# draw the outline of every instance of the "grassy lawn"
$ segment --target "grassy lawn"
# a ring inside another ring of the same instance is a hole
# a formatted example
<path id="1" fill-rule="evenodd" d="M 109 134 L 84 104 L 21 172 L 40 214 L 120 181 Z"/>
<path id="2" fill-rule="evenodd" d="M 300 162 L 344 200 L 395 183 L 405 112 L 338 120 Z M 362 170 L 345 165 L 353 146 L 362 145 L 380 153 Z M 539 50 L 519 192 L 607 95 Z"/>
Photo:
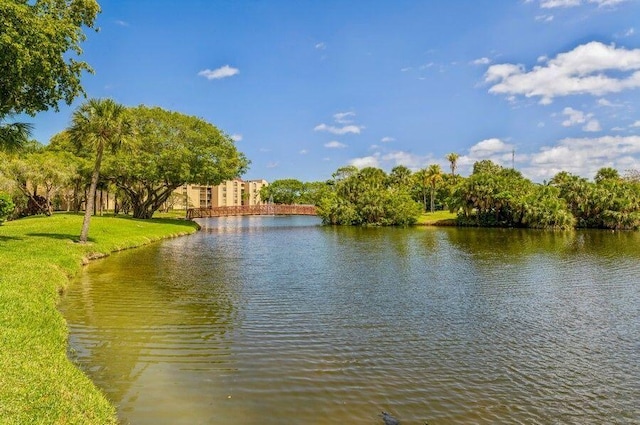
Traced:
<path id="1" fill-rule="evenodd" d="M 455 225 L 455 221 L 457 216 L 456 213 L 451 213 L 445 210 L 446 211 L 436 211 L 433 213 L 425 213 L 421 214 L 416 223 L 416 225 L 423 225 L 446 226 L 450 226 Z"/>
<path id="2" fill-rule="evenodd" d="M 188 221 L 168 219 L 138 220 L 122 217 L 92 217 L 88 245 L 76 244 L 81 228 L 82 216 L 73 214 L 57 214 L 51 217 L 36 217 L 7 222 L 0 226 L 0 424 L 117 424 L 115 409 L 87 377 L 69 361 L 66 354 L 68 332 L 65 321 L 56 308 L 61 291 L 68 285 L 69 279 L 79 271 L 83 262 L 117 251 L 142 245 L 161 239 L 196 232 L 197 224 Z"/>

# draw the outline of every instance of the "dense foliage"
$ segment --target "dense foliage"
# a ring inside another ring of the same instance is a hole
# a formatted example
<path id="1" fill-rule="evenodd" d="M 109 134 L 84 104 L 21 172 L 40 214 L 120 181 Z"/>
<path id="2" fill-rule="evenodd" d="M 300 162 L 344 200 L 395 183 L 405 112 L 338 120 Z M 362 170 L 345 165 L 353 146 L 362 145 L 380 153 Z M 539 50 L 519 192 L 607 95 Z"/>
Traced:
<path id="1" fill-rule="evenodd" d="M 134 218 L 150 218 L 171 196 L 174 190 L 185 184 L 207 184 L 214 185 L 237 177 L 245 172 L 250 162 L 238 151 L 232 139 L 214 126 L 199 118 L 157 108 L 140 106 L 128 109 L 136 135 L 126 148 L 109 157 L 105 165 L 105 175 L 126 197 L 131 204 Z"/>
<path id="2" fill-rule="evenodd" d="M 51 108 L 57 109 L 58 101 L 63 100 L 69 105 L 78 95 L 83 93 L 80 83 L 80 78 L 83 71 L 91 71 L 87 63 L 80 61 L 76 61 L 70 53 L 81 54 L 80 43 L 85 40 L 84 27 L 93 28 L 96 17 L 100 10 L 99 6 L 95 0 L 0 0 L 0 83 L 0 120 L 8 115 L 23 113 L 32 114 Z"/>
<path id="3" fill-rule="evenodd" d="M 407 225 L 415 223 L 422 210 L 421 205 L 412 199 L 404 179 L 398 179 L 396 175 L 389 176 L 379 168 L 367 167 L 360 170 L 354 167 L 346 167 L 338 170 L 334 175 L 330 187 L 318 201 L 318 213 L 325 224 L 356 225 Z"/>
<path id="4" fill-rule="evenodd" d="M 9 194 L 0 193 L 0 225 L 13 213 L 14 207 L 11 197 Z"/>

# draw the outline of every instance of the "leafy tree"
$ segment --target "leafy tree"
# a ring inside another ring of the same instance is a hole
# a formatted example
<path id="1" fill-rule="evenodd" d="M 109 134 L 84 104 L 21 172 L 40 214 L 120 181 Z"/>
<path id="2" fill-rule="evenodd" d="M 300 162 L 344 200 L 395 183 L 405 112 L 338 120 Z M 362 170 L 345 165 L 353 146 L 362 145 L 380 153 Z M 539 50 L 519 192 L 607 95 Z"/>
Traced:
<path id="1" fill-rule="evenodd" d="M 409 191 L 410 188 L 395 184 L 391 184 L 394 180 L 379 168 L 367 167 L 360 170 L 354 167 L 346 167 L 338 170 L 334 175 L 333 183 L 327 187 L 333 189 L 325 194 L 318 204 L 318 213 L 325 224 L 356 225 L 405 225 L 415 223 L 422 207 L 410 197 Z"/>
<path id="2" fill-rule="evenodd" d="M 10 114 L 26 113 L 34 116 L 36 112 L 53 108 L 57 110 L 58 102 L 63 99 L 68 105 L 79 95 L 83 93 L 80 83 L 80 77 L 83 71 L 90 71 L 90 67 L 84 62 L 75 60 L 70 53 L 81 54 L 80 45 L 86 38 L 82 27 L 93 28 L 96 17 L 100 10 L 99 5 L 93 0 L 0 0 L 0 101 L 0 121 Z"/>
<path id="3" fill-rule="evenodd" d="M 483 160 L 476 162 L 473 166 L 473 170 L 472 174 L 481 174 L 479 173 L 495 174 L 500 173 L 503 169 L 503 167 L 497 164 L 490 160 Z"/>
<path id="4" fill-rule="evenodd" d="M 185 184 L 216 184 L 238 177 L 246 171 L 249 161 L 237 150 L 233 140 L 211 124 L 199 118 L 165 110 L 155 107 L 140 106 L 129 110 L 135 136 L 125 149 L 120 150 L 116 155 L 109 157 L 105 169 L 105 174 L 125 195 L 133 210 L 133 216 L 137 218 L 150 218 L 168 200 L 175 189 Z"/>
<path id="5" fill-rule="evenodd" d="M 92 148 L 95 152 L 95 158 L 90 187 L 86 202 L 84 219 L 80 237 L 80 243 L 86 243 L 88 235 L 91 215 L 91 207 L 94 202 L 94 198 L 100 175 L 100 170 L 105 150 L 116 151 L 124 141 L 134 134 L 126 108 L 110 99 L 92 99 L 79 107 L 72 115 L 72 123 L 68 130 L 71 140 L 78 145 Z"/>
<path id="6" fill-rule="evenodd" d="M 398 165 L 392 169 L 389 178 L 389 185 L 405 189 L 409 189 L 412 183 L 412 174 L 413 174 L 409 168 L 403 165 Z"/>
<path id="7" fill-rule="evenodd" d="M 0 193 L 0 225 L 12 214 L 15 207 L 13 203 L 10 195 L 2 193 Z"/>
<path id="8" fill-rule="evenodd" d="M 617 169 L 610 167 L 605 167 L 598 170 L 594 178 L 595 183 L 600 183 L 606 180 L 617 180 L 621 178 L 619 173 Z"/>
<path id="9" fill-rule="evenodd" d="M 3 168 L 3 172 L 12 182 L 12 186 L 15 193 L 14 197 L 18 207 L 18 215 L 42 214 L 51 215 L 53 211 L 51 199 L 67 186 L 71 178 L 76 172 L 73 155 L 65 152 L 54 152 L 43 150 L 37 151 L 26 154 L 21 157 L 12 158 Z M 20 197 L 26 200 L 21 202 Z"/>
<path id="10" fill-rule="evenodd" d="M 276 180 L 261 189 L 260 194 L 261 199 L 278 204 L 288 204 L 288 205 L 301 203 L 300 200 L 304 194 L 305 190 L 304 183 L 295 179 L 279 179 L 281 180 Z"/>
<path id="11" fill-rule="evenodd" d="M 457 162 L 459 158 L 459 154 L 452 152 L 447 155 L 446 158 L 450 163 L 451 174 L 454 178 L 456 176 Z"/>
<path id="12" fill-rule="evenodd" d="M 443 180 L 441 167 L 437 164 L 431 164 L 426 170 L 424 176 L 430 188 L 430 211 L 433 213 L 435 209 L 435 198 L 436 188 L 437 184 Z"/>

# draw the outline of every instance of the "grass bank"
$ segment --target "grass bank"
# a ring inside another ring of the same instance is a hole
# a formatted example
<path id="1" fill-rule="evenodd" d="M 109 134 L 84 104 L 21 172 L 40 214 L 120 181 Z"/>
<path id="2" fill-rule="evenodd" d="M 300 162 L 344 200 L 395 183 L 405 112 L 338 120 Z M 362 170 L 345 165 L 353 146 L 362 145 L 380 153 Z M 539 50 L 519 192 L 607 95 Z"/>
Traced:
<path id="1" fill-rule="evenodd" d="M 421 214 L 416 223 L 416 225 L 422 225 L 445 226 L 456 226 L 457 213 L 451 213 L 448 211 L 436 211 L 432 213 L 425 213 Z"/>
<path id="2" fill-rule="evenodd" d="M 68 333 L 65 321 L 56 308 L 62 290 L 68 285 L 70 277 L 79 271 L 83 262 L 117 251 L 143 245 L 160 239 L 192 233 L 197 230 L 197 224 L 188 221 L 167 219 L 137 220 L 129 218 L 92 217 L 88 245 L 77 244 L 83 216 L 71 214 L 57 214 L 51 217 L 35 217 L 4 223 L 0 228 L 0 424 L 117 424 L 115 409 L 84 373 L 69 361 L 66 354 Z"/>

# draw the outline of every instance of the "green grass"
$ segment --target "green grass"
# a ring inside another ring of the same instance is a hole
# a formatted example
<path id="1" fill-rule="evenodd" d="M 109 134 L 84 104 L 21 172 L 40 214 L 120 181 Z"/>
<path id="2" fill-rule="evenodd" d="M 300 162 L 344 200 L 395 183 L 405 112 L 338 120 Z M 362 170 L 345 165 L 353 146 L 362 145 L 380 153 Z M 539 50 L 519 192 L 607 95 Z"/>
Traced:
<path id="1" fill-rule="evenodd" d="M 446 211 L 436 211 L 433 213 L 425 213 L 421 214 L 416 223 L 416 225 L 422 225 L 445 226 L 451 226 L 455 225 L 455 221 L 457 216 L 456 213 L 451 213 L 445 210 Z"/>
<path id="2" fill-rule="evenodd" d="M 61 293 L 69 283 L 69 278 L 77 273 L 84 262 L 116 251 L 140 246 L 160 239 L 192 233 L 197 230 L 197 224 L 188 221 L 168 219 L 137 220 L 123 217 L 92 217 L 88 244 L 82 245 L 77 243 L 83 217 L 73 214 L 56 214 L 51 217 L 36 217 L 7 222 L 0 226 L 0 424 L 117 424 L 117 419 L 114 407 L 95 386 L 66 356 L 68 332 L 65 321 L 56 308 Z"/>

